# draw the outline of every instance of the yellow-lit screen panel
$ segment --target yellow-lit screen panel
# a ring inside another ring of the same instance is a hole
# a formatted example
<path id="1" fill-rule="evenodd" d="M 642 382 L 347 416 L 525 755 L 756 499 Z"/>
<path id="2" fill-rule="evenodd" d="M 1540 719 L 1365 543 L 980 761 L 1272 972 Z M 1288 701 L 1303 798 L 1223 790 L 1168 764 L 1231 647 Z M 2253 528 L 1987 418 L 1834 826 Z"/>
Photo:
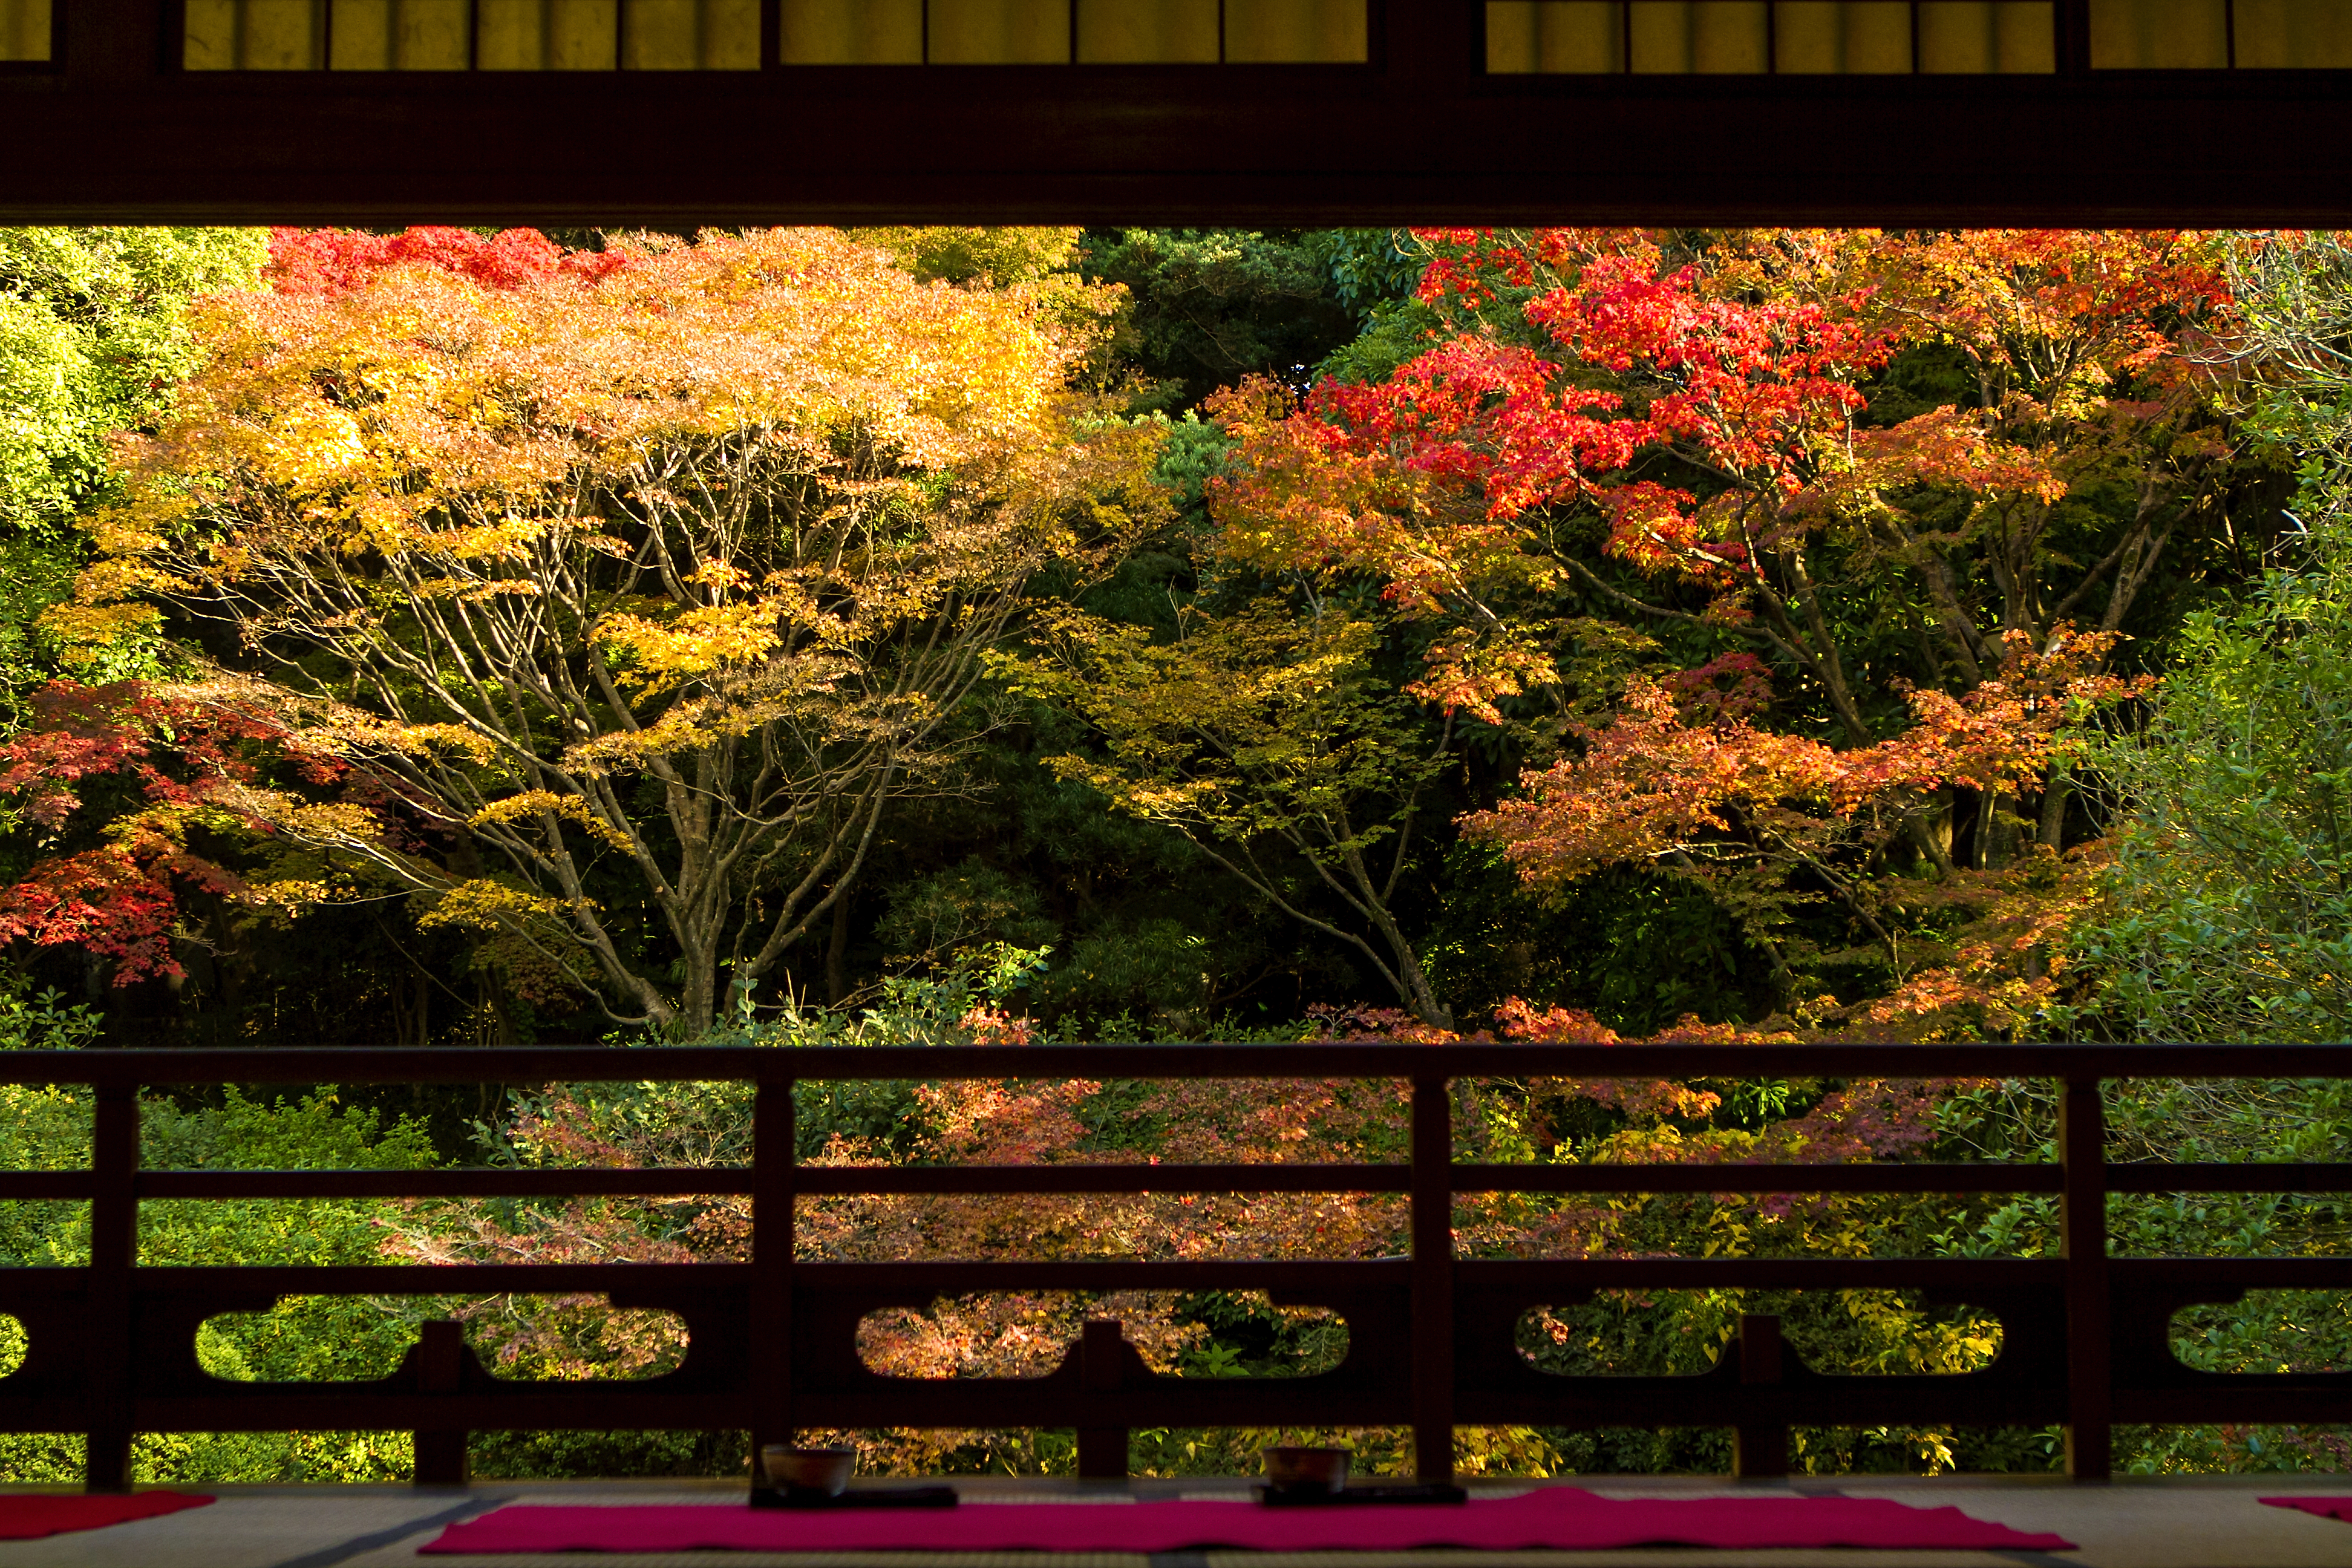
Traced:
<path id="1" fill-rule="evenodd" d="M 2229 0 L 2089 0 L 2089 61 L 2094 69 L 2227 68 L 2230 54 Z"/>
<path id="2" fill-rule="evenodd" d="M 924 0 L 782 0 L 781 60 L 787 64 L 824 65 L 920 65 L 924 58 Z"/>
<path id="3" fill-rule="evenodd" d="M 928 58 L 934 65 L 1068 64 L 1071 52 L 1071 14 L 1069 0 L 929 0 Z"/>
<path id="4" fill-rule="evenodd" d="M 465 70 L 471 65 L 471 0 L 335 0 L 331 13 L 330 63 L 333 68 L 365 70 Z"/>
<path id="5" fill-rule="evenodd" d="M 1790 75 L 1902 74 L 1915 72 L 2050 73 L 2056 68 L 2051 0 L 1775 0 L 1769 6 L 1759 0 L 1490 0 L 1485 7 L 1486 68 L 1490 74 L 1607 73 L 1629 69 L 1648 74 L 1773 73 Z"/>
<path id="6" fill-rule="evenodd" d="M 1220 59 L 1220 0 L 1076 0 L 1076 58 L 1080 63 L 1214 64 Z"/>
<path id="7" fill-rule="evenodd" d="M 187 69 L 299 70 L 321 68 L 325 64 L 327 0 L 185 0 L 185 44 L 183 62 Z"/>
<path id="8" fill-rule="evenodd" d="M 611 70 L 619 65 L 619 7 L 617 0 L 477 0 L 477 65 L 485 70 Z"/>
<path id="9" fill-rule="evenodd" d="M 2343 0 L 2233 0 L 2235 65 L 2242 68 L 2352 68 L 2352 4 Z"/>
<path id="10" fill-rule="evenodd" d="M 1370 57 L 1366 0 L 1224 0 L 1225 60 L 1229 63 L 1363 63 Z"/>
<path id="11" fill-rule="evenodd" d="M 1774 70 L 1783 74 L 1903 74 L 1914 69 L 1910 5 L 1868 0 L 1783 0 L 1773 8 Z"/>
<path id="12" fill-rule="evenodd" d="M 1917 6 L 1919 69 L 1924 73 L 1957 74 L 2051 73 L 2056 69 L 2053 7 L 2047 0 L 1925 0 Z"/>
<path id="13" fill-rule="evenodd" d="M 1486 9 L 1486 70 L 1491 74 L 1577 73 L 1583 74 L 1617 72 L 1625 69 L 1624 6 L 1617 0 L 1512 0 L 1508 3 L 1489 3 Z"/>
<path id="14" fill-rule="evenodd" d="M 619 53 L 624 68 L 649 70 L 740 70 L 759 68 L 761 20 L 759 0 L 627 0 L 623 11 Z"/>
<path id="15" fill-rule="evenodd" d="M 52 58 L 53 0 L 0 0 L 0 62 L 44 62 Z"/>
<path id="16" fill-rule="evenodd" d="M 1769 8 L 1765 0 L 1633 0 L 1628 8 L 1629 64 L 1633 72 L 1658 74 L 1761 74 L 1769 69 Z"/>

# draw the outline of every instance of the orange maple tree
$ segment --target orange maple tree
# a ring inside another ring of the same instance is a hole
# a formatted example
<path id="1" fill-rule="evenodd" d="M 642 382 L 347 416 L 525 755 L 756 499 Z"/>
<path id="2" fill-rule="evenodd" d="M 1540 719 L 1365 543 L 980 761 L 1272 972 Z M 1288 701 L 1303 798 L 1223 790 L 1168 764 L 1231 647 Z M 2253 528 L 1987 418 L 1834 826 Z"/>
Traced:
<path id="1" fill-rule="evenodd" d="M 1539 885 L 1625 861 L 1701 877 L 1768 951 L 1796 903 L 1832 900 L 1900 981 L 1953 957 L 1952 921 L 2016 890 L 2021 798 L 2042 797 L 2034 836 L 2051 854 L 2063 847 L 2065 729 L 2129 689 L 2101 680 L 2120 631 L 2175 536 L 2219 516 L 2235 447 L 2197 352 L 2229 311 L 2222 242 L 2201 235 L 2000 231 L 1933 236 L 1770 231 L 1673 237 L 1630 230 L 1429 231 L 1421 300 L 1437 324 L 1426 348 L 1377 383 L 1323 383 L 1299 401 L 1264 383 L 1240 388 L 1216 405 L 1237 447 L 1233 473 L 1213 488 L 1221 550 L 1254 567 L 1370 581 L 1429 641 L 1415 696 L 1505 731 L 1533 762 L 1521 797 L 1468 820 Z M 1970 800 L 1973 877 L 1952 858 L 1957 804 Z M 1868 887 L 1915 857 L 1933 873 L 1912 889 Z M 1932 918 L 1898 931 L 1885 916 L 1905 901 Z"/>

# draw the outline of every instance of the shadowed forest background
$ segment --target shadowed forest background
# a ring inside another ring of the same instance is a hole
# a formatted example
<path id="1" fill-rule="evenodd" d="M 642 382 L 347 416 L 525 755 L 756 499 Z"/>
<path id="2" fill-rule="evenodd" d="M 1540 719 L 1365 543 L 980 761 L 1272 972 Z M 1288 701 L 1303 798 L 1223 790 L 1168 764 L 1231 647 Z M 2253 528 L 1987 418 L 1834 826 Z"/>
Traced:
<path id="1" fill-rule="evenodd" d="M 673 234 L 0 229 L 0 1039 L 23 1047 L 1419 1039 L 2345 1039 L 2352 912 L 2340 795 L 2352 764 L 2352 253 L 2329 236 L 2057 233 L 875 230 Z M 1465 1084 L 1456 1146 L 1510 1160 L 2035 1158 L 2053 1138 L 2049 1085 L 1964 1079 L 1926 1083 Z M 803 1085 L 804 1159 L 1383 1159 L 1402 1147 L 1396 1085 Z M 749 1105 L 730 1089 L 519 1085 L 356 1091 L 155 1099 L 150 1164 L 731 1163 L 745 1148 Z M 740 1204 L 146 1205 L 151 1261 L 690 1259 L 740 1253 Z M 809 1199 L 810 1256 L 1382 1256 L 1402 1233 L 1385 1199 Z M 1461 1204 L 1462 1246 L 1487 1256 L 1647 1252 L 2031 1256 L 2056 1246 L 2048 1202 L 1494 1196 Z M 1523 1352 L 1549 1370 L 1702 1371 L 1742 1310 L 1774 1310 L 1821 1370 L 1963 1372 L 1999 1352 L 1997 1319 L 1879 1292 L 1806 1300 L 1708 1292 L 1563 1309 L 1522 1325 Z M 395 1363 L 421 1319 L 453 1310 L 509 1375 L 639 1376 L 676 1364 L 675 1321 L 581 1301 L 319 1301 L 205 1326 L 217 1376 L 367 1376 Z M 1341 1353 L 1343 1326 L 1239 1298 L 971 1300 L 869 1325 L 868 1361 L 924 1376 L 1049 1367 L 1087 1310 L 1116 1310 L 1154 1364 L 1206 1375 L 1296 1375 Z M 2115 1158 L 2347 1158 L 2343 1087 L 2255 1082 L 2118 1089 Z M 2335 1196 L 2116 1200 L 2119 1248 L 2336 1253 L 2348 1227 Z M 2211 1370 L 2343 1369 L 2352 1302 L 2276 1292 L 2179 1320 L 2179 1352 Z M 403 1473 L 404 1435 L 142 1438 L 155 1479 L 376 1479 Z M 742 1464 L 740 1434 L 476 1435 L 481 1473 L 695 1473 Z M 1724 1433 L 1465 1433 L 1471 1472 L 1721 1468 Z M 2050 1468 L 2054 1434 L 1873 1430 L 1800 1435 L 1809 1468 Z M 2219 1428 L 2136 1433 L 2127 1461 L 2147 1470 L 2352 1466 L 2342 1431 Z M 1069 1468 L 1068 1434 L 856 1434 L 871 1464 L 908 1469 Z M 87 1096 L 5 1089 L 11 1163 L 47 1169 L 85 1157 Z M 16 1204 L 0 1247 L 20 1265 L 87 1256 L 75 1205 Z M 1256 1436 L 1139 1434 L 1140 1471 L 1243 1468 Z M 68 1441 L 4 1437 L 11 1479 L 71 1473 Z M 1409 1465 L 1401 1434 L 1349 1434 L 1372 1468 Z"/>

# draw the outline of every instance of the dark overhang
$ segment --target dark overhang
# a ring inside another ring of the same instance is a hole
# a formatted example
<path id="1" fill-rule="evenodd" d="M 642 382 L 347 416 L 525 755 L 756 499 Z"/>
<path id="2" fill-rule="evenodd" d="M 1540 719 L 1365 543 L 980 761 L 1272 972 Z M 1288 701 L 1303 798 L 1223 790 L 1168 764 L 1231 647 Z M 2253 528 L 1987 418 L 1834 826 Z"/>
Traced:
<path id="1" fill-rule="evenodd" d="M 2082 0 L 1973 10 L 2042 18 L 2048 51 L 2020 67 L 1939 70 L 1919 40 L 1972 10 L 1940 0 L 1782 4 L 1498 5 L 1481 0 L 1363 0 L 1355 59 L 1328 63 L 940 63 L 938 24 L 923 44 L 934 63 L 813 64 L 790 61 L 793 0 L 567 0 L 606 8 L 664 4 L 758 29 L 732 68 L 640 69 L 614 68 L 499 70 L 479 58 L 484 0 L 429 0 L 464 9 L 463 68 L 351 68 L 354 16 L 395 16 L 403 0 L 270 0 L 275 26 L 307 4 L 313 28 L 292 68 L 247 68 L 227 45 L 194 62 L 191 31 L 256 0 L 56 0 L 42 58 L 0 65 L 0 216 L 13 221 L 705 221 L 1548 222 L 2330 226 L 2352 220 L 2352 56 L 2244 42 L 2258 3 L 2333 28 L 2352 0 Z M 1798 29 L 1876 8 L 1850 30 L 1908 17 L 1909 57 L 1872 72 L 1790 68 Z M 1672 11 L 1686 39 L 1717 24 L 1756 32 L 1762 56 L 1661 69 L 1633 50 Z M 1622 54 L 1551 68 L 1499 34 L 1533 16 L 1572 22 Z M 2179 41 L 2179 18 L 2221 17 L 2218 42 Z M 1077 6 L 1119 0 L 1009 0 L 1069 6 L 1071 53 L 1084 59 Z M 0 0 L 25 37 L 32 0 Z M 331 58 L 325 28 L 340 16 L 345 37 Z M 2145 36 L 2127 48 L 2118 17 Z"/>

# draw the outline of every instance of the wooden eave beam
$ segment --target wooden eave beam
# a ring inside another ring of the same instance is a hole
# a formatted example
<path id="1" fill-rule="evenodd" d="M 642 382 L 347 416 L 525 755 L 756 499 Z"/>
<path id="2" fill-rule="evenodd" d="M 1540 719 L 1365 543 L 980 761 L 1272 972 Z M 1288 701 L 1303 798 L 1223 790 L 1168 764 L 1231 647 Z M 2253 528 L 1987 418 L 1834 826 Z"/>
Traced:
<path id="1" fill-rule="evenodd" d="M 0 73 L 0 222 L 1047 222 L 1852 224 L 2315 226 L 2352 223 L 2352 72 L 2146 72 L 2043 76 L 1487 78 L 1475 71 L 1475 6 L 1459 0 L 1386 0 L 1368 67 L 781 68 L 741 73 L 184 73 L 172 68 L 163 11 L 150 0 L 76 0 L 58 67 Z"/>

